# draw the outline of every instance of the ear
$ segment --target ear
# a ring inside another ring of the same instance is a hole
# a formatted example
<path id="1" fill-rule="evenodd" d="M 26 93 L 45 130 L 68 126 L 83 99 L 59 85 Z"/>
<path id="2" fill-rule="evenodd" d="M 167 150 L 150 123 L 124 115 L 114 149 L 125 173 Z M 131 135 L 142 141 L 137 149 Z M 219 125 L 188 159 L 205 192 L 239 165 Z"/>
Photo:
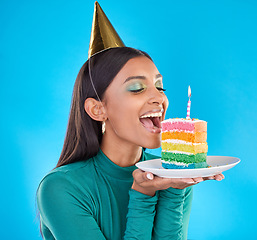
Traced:
<path id="1" fill-rule="evenodd" d="M 107 118 L 104 107 L 104 103 L 96 100 L 97 99 L 91 98 L 87 98 L 84 103 L 84 108 L 87 113 L 93 120 L 100 121 L 105 121 Z"/>

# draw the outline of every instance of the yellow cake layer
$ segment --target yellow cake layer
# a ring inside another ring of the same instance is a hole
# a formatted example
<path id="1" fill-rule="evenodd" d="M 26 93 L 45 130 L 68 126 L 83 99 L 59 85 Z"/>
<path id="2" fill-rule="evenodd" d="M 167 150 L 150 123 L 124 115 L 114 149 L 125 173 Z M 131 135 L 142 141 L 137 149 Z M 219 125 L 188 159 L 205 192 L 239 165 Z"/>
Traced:
<path id="1" fill-rule="evenodd" d="M 183 131 L 179 132 L 162 132 L 162 140 L 171 139 L 176 139 L 183 140 L 189 142 L 198 143 L 202 143 L 206 142 L 207 138 L 207 132 L 201 132 L 191 133 L 187 133 Z"/>
<path id="2" fill-rule="evenodd" d="M 206 153 L 208 149 L 207 143 L 191 144 L 178 143 L 174 143 L 162 141 L 161 146 L 163 151 L 174 151 L 185 152 L 194 154 L 201 153 Z"/>

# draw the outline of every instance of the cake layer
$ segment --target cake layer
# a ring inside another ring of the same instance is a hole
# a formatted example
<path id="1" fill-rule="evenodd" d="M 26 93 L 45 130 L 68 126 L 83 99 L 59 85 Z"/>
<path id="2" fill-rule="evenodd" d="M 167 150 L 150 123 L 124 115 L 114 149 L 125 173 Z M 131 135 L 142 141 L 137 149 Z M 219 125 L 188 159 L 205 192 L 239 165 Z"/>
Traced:
<path id="1" fill-rule="evenodd" d="M 161 159 L 165 161 L 165 162 L 169 162 L 174 161 L 183 163 L 187 164 L 192 163 L 206 162 L 207 153 L 190 154 L 178 153 L 170 152 L 166 152 L 162 151 L 161 154 Z"/>
<path id="2" fill-rule="evenodd" d="M 193 132 L 206 132 L 207 130 L 207 121 L 198 120 L 174 119 L 168 119 L 163 121 L 162 122 L 162 131 L 165 132 L 163 131 L 181 130 Z"/>
<path id="3" fill-rule="evenodd" d="M 178 139 L 190 142 L 197 143 L 201 143 L 206 142 L 207 138 L 207 132 L 197 132 L 193 133 L 181 131 L 173 131 L 175 132 L 165 131 L 167 132 L 162 132 L 162 140 L 171 139 Z"/>
<path id="4" fill-rule="evenodd" d="M 188 164 L 177 164 L 176 162 L 172 162 L 168 163 L 169 162 L 162 161 L 162 167 L 166 169 L 188 169 L 203 168 L 207 168 L 208 166 L 209 165 L 205 162 L 196 163 Z"/>
<path id="5" fill-rule="evenodd" d="M 206 153 L 208 149 L 207 143 L 191 143 L 177 140 L 177 142 L 173 141 L 165 140 L 161 142 L 161 147 L 163 151 L 178 151 L 190 153 L 194 154 L 201 153 Z M 182 142 L 184 143 L 181 143 Z"/>

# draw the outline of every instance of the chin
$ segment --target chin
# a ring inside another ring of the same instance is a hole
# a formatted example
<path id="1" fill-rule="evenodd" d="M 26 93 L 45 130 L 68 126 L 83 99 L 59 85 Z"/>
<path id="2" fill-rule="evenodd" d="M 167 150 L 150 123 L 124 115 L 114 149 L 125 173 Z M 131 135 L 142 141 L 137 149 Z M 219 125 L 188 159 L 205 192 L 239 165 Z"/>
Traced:
<path id="1" fill-rule="evenodd" d="M 161 145 L 161 141 L 159 140 L 157 141 L 156 141 L 149 143 L 143 145 L 142 147 L 149 149 L 155 149 L 160 147 Z"/>

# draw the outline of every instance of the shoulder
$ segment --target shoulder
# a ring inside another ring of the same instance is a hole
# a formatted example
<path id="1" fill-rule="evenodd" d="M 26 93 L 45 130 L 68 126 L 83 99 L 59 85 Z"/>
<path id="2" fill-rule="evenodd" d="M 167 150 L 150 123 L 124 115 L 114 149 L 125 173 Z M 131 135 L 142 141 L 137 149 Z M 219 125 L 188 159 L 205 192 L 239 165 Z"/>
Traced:
<path id="1" fill-rule="evenodd" d="M 69 194 L 72 192 L 77 191 L 80 187 L 80 182 L 85 181 L 90 181 L 91 177 L 90 174 L 85 173 L 92 173 L 92 169 L 94 168 L 92 162 L 92 158 L 84 161 L 74 163 L 59 167 L 46 174 L 40 182 L 37 191 L 37 198 L 40 199 L 51 197 L 58 195 L 65 194 Z M 80 179 L 83 178 L 83 180 Z"/>
<path id="2" fill-rule="evenodd" d="M 82 161 L 65 165 L 54 169 L 50 172 L 44 176 L 39 185 L 39 186 L 44 183 L 50 181 L 62 180 L 65 178 L 66 180 L 69 176 L 74 174 L 74 172 L 84 171 L 83 170 L 83 169 L 90 165 L 90 161 L 91 159 L 83 161 Z"/>
<path id="3" fill-rule="evenodd" d="M 37 206 L 39 210 L 41 216 L 44 221 L 52 220 L 56 219 L 56 215 L 63 216 L 69 216 L 73 214 L 77 211 L 80 213 L 80 209 L 81 210 L 91 211 L 92 207 L 92 195 L 94 194 L 92 191 L 94 185 L 90 183 L 95 180 L 92 178 L 92 174 L 85 174 L 87 171 L 88 173 L 92 172 L 90 168 L 92 164 L 90 160 L 86 160 L 86 161 L 70 164 L 54 169 L 43 178 L 40 183 L 36 193 L 37 201 Z"/>

